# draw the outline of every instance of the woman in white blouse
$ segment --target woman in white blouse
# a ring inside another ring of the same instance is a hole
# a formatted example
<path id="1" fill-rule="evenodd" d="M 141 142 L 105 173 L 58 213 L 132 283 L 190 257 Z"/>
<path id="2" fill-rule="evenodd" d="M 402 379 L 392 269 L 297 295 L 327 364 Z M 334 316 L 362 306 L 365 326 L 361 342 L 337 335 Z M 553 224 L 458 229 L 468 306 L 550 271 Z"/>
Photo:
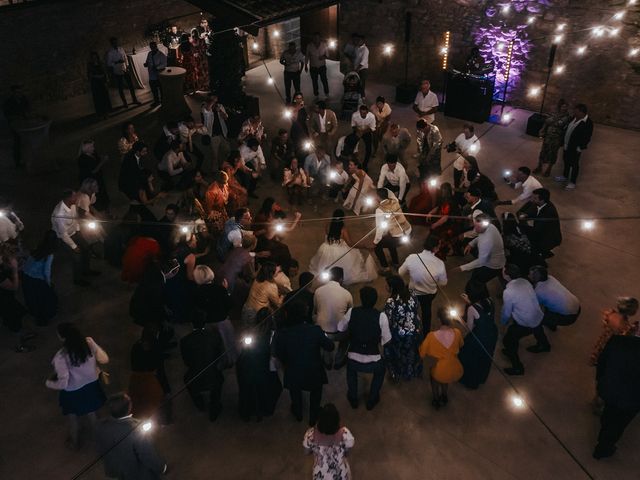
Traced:
<path id="1" fill-rule="evenodd" d="M 87 416 L 93 425 L 96 419 L 95 412 L 104 404 L 106 397 L 100 384 L 98 364 L 107 364 L 110 358 L 101 347 L 97 345 L 91 337 L 84 337 L 73 323 L 65 322 L 58 325 L 57 330 L 58 336 L 63 343 L 63 347 L 57 352 L 52 361 L 55 373 L 46 382 L 46 387 L 60 391 L 59 404 L 62 409 L 62 413 L 69 418 L 70 433 L 67 443 L 73 449 L 78 449 L 80 445 L 80 417 Z"/>
<path id="2" fill-rule="evenodd" d="M 125 122 L 122 126 L 122 137 L 118 141 L 118 145 L 117 143 L 119 153 L 123 156 L 129 152 L 132 148 L 135 143 L 139 140 L 139 138 L 135 130 L 134 124 L 130 122 Z"/>

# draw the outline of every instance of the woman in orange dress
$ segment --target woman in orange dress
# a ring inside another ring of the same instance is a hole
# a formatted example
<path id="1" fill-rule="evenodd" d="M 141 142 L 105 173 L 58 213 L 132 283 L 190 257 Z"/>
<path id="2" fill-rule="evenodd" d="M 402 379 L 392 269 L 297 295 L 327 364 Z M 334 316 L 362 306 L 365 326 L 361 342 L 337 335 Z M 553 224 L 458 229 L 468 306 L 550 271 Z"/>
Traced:
<path id="1" fill-rule="evenodd" d="M 227 183 L 229 194 L 227 206 L 227 211 L 229 215 L 233 215 L 237 209 L 246 207 L 248 204 L 248 191 L 240 183 L 235 176 L 239 163 L 242 161 L 237 150 L 231 154 L 229 158 L 231 161 L 225 161 L 222 166 L 222 170 L 227 174 L 228 178 L 228 183 Z"/>
<path id="2" fill-rule="evenodd" d="M 213 181 L 210 185 L 206 193 L 206 207 L 207 221 L 209 222 L 211 231 L 217 233 L 221 233 L 228 218 L 226 207 L 229 196 L 229 192 L 227 184 L 228 178 L 227 173 L 218 171 L 220 172 L 215 172 Z"/>
<path id="3" fill-rule="evenodd" d="M 431 332 L 426 336 L 419 349 L 420 358 L 427 356 L 434 358 L 436 362 L 430 371 L 432 392 L 433 396 L 432 404 L 437 410 L 448 403 L 447 391 L 449 383 L 458 381 L 462 376 L 464 371 L 461 363 L 458 359 L 457 355 L 464 342 L 460 330 L 452 327 L 452 323 L 443 307 L 436 312 L 441 324 L 439 329 Z"/>

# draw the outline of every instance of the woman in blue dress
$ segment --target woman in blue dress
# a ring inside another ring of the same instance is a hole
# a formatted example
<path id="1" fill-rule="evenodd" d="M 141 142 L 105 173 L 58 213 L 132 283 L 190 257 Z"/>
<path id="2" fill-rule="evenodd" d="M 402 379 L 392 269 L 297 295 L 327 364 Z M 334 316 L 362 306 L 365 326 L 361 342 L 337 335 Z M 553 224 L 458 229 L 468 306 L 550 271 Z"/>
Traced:
<path id="1" fill-rule="evenodd" d="M 465 317 L 469 333 L 465 337 L 463 346 L 459 353 L 458 358 L 464 367 L 464 373 L 459 382 L 468 388 L 476 389 L 487 380 L 492 366 L 493 356 L 498 336 L 498 331 L 495 321 L 495 307 L 484 284 L 476 282 L 468 282 L 463 297 L 467 304 Z"/>
<path id="2" fill-rule="evenodd" d="M 399 276 L 394 275 L 387 278 L 387 284 L 390 294 L 385 304 L 384 311 L 388 318 L 392 339 L 384 347 L 386 365 L 393 380 L 409 380 L 422 374 L 423 365 L 418 353 L 421 337 L 419 330 L 418 309 L 418 301 L 410 292 L 407 286 Z"/>

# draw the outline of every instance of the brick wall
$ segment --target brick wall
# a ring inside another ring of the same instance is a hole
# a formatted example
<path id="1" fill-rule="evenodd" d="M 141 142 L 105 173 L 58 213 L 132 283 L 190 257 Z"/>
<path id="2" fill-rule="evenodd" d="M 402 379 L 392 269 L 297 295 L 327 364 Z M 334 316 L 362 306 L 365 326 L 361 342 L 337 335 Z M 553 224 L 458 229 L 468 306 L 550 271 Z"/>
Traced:
<path id="1" fill-rule="evenodd" d="M 640 109 L 636 107 L 640 100 L 640 54 L 633 58 L 628 57 L 629 48 L 640 47 L 640 5 L 628 7 L 623 22 L 609 22 L 609 26 L 622 26 L 620 34 L 613 38 L 605 36 L 595 41 L 585 30 L 601 24 L 625 6 L 625 1 L 581 0 L 551 0 L 552 5 L 537 16 L 536 22 L 527 29 L 531 39 L 535 39 L 525 71 L 519 85 L 509 96 L 513 104 L 536 110 L 540 108 L 540 101 L 527 96 L 528 87 L 545 83 L 547 62 L 551 41 L 550 36 L 559 23 L 567 22 L 567 38 L 558 48 L 556 64 L 566 64 L 566 71 L 561 76 L 553 76 L 549 84 L 546 106 L 552 107 L 561 96 L 572 102 L 584 102 L 589 106 L 591 116 L 598 122 L 640 130 Z M 412 33 L 409 48 L 409 82 L 416 82 L 422 77 L 431 79 L 435 87 L 443 87 L 440 50 L 444 32 L 450 30 L 453 37 L 449 64 L 453 67 L 463 65 L 465 57 L 473 44 L 472 33 L 478 25 L 488 25 L 489 20 L 484 14 L 486 7 L 495 3 L 482 0 L 342 0 L 340 8 L 340 41 L 343 46 L 353 31 L 366 34 L 370 53 L 370 74 L 388 81 L 400 83 L 404 78 L 404 16 L 407 11 L 412 13 Z M 576 45 L 588 42 L 589 48 L 583 58 L 575 55 Z M 392 57 L 382 56 L 382 48 L 385 43 L 393 43 L 395 48 Z M 526 19 L 527 13 L 522 13 L 519 24 Z M 517 16 L 511 16 L 508 22 L 512 22 Z M 499 12 L 494 18 L 500 18 Z"/>
<path id="2" fill-rule="evenodd" d="M 86 65 L 89 52 L 96 49 L 101 55 L 110 47 L 108 39 L 112 36 L 119 38 L 121 45 L 129 52 L 133 46 L 140 47 L 147 45 L 151 39 L 144 36 L 149 26 L 158 24 L 172 17 L 177 17 L 173 23 L 185 28 L 195 26 L 199 20 L 199 10 L 194 6 L 181 0 L 92 0 L 68 1 L 64 0 L 17 7 L 1 8 L 0 13 L 0 28 L 4 39 L 11 39 L 10 43 L 5 43 L 0 60 L 0 91 L 4 95 L 11 84 L 20 83 L 24 85 L 26 94 L 36 103 L 45 103 L 75 96 L 86 92 L 89 88 L 86 78 Z"/>

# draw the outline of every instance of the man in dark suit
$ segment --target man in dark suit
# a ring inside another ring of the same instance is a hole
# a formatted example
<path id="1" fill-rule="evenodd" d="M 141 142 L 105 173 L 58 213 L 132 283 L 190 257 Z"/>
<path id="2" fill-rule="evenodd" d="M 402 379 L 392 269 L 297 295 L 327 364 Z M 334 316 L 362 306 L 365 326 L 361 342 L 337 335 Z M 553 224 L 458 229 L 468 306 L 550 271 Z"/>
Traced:
<path id="1" fill-rule="evenodd" d="M 156 451 L 151 441 L 150 432 L 140 425 L 141 421 L 131 417 L 131 401 L 128 395 L 124 393 L 118 393 L 111 396 L 107 403 L 111 415 L 100 422 L 96 429 L 96 441 L 99 455 L 104 455 L 104 469 L 107 477 L 122 480 L 151 480 L 159 478 L 167 469 L 167 464 Z"/>
<path id="2" fill-rule="evenodd" d="M 579 162 L 582 151 L 586 150 L 593 133 L 593 123 L 588 116 L 588 110 L 586 105 L 582 104 L 577 104 L 574 108 L 574 117 L 570 122 L 567 128 L 564 139 L 564 148 L 563 152 L 564 168 L 563 175 L 555 177 L 556 182 L 566 183 L 565 189 L 570 190 L 575 189 L 579 170 Z"/>
<path id="3" fill-rule="evenodd" d="M 225 379 L 220 371 L 223 361 L 224 346 L 218 330 L 209 330 L 205 328 L 205 315 L 194 315 L 193 322 L 193 331 L 180 340 L 180 349 L 183 360 L 187 368 L 184 379 L 188 391 L 194 403 L 199 410 L 205 410 L 203 393 L 209 391 L 209 418 L 213 423 L 218 417 L 222 408 L 220 400 L 222 385 Z"/>
<path id="4" fill-rule="evenodd" d="M 598 442 L 592 456 L 597 459 L 605 458 L 613 455 L 616 449 L 615 445 L 622 435 L 625 429 L 640 411 L 640 337 L 615 335 L 611 338 L 598 358 L 596 379 L 598 395 L 603 399 L 605 404 L 601 419 L 601 427 L 598 437 Z"/>
<path id="5" fill-rule="evenodd" d="M 315 277 L 311 272 L 302 272 L 299 277 L 299 289 L 289 292 L 285 297 L 285 302 L 287 302 L 294 298 L 297 300 L 302 301 L 306 306 L 308 310 L 304 320 L 306 323 L 313 324 L 313 319 L 312 319 L 314 304 L 314 294 L 311 290 L 311 285 Z"/>
<path id="6" fill-rule="evenodd" d="M 501 232 L 501 225 L 498 219 L 492 201 L 482 197 L 482 190 L 476 186 L 471 186 L 464 194 L 464 198 L 467 203 L 463 208 L 463 214 L 469 216 L 471 228 L 468 231 L 473 232 L 473 223 L 472 219 L 478 214 L 477 212 L 484 214 L 491 218 L 491 223 Z"/>
<path id="7" fill-rule="evenodd" d="M 561 244 L 562 240 L 562 236 L 559 218 L 557 210 L 555 206 L 550 200 L 550 193 L 548 189 L 540 188 L 532 191 L 532 199 L 528 207 L 519 212 L 520 219 L 526 221 L 531 220 L 533 225 L 522 224 L 522 228 L 528 237 L 535 251 L 545 258 L 553 256 L 551 250 Z"/>
<path id="8" fill-rule="evenodd" d="M 310 404 L 309 425 L 315 425 L 319 411 L 323 387 L 328 381 L 321 354 L 321 350 L 332 351 L 335 344 L 325 335 L 320 326 L 309 324 L 304 321 L 307 317 L 307 307 L 302 301 L 295 299 L 284 306 L 286 327 L 278 332 L 275 341 L 275 354 L 284 366 L 284 387 L 289 390 L 291 399 L 291 412 L 298 421 L 302 421 L 302 390 L 310 392 Z"/>
<path id="9" fill-rule="evenodd" d="M 146 180 L 143 176 L 144 166 L 143 162 L 148 153 L 147 145 L 140 141 L 134 143 L 131 150 L 124 156 L 120 170 L 118 183 L 120 191 L 126 195 L 130 200 L 139 201 L 139 189 L 144 186 Z"/>

